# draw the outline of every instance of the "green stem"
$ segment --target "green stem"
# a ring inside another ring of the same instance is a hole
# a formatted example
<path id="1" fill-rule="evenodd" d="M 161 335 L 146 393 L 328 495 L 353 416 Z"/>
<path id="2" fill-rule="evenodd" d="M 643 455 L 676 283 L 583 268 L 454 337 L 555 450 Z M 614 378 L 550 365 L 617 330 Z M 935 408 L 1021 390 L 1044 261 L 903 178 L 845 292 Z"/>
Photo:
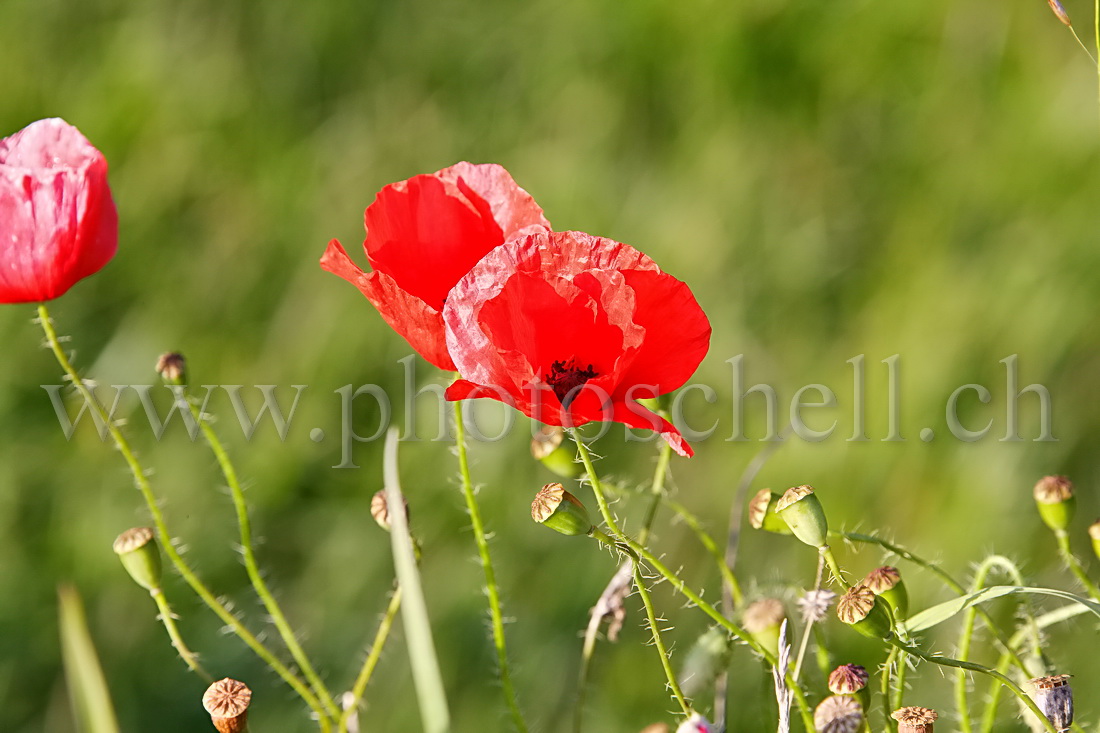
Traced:
<path id="1" fill-rule="evenodd" d="M 1055 535 L 1057 540 L 1059 552 L 1070 571 L 1074 574 L 1093 600 L 1100 602 L 1100 590 L 1089 578 L 1078 560 L 1071 550 L 1068 532 L 1064 530 L 1055 530 Z"/>
<path id="2" fill-rule="evenodd" d="M 602 516 L 615 541 L 630 548 L 655 571 L 663 577 L 679 592 L 725 629 L 730 634 L 747 644 L 771 666 L 776 666 L 778 661 L 772 653 L 757 642 L 745 631 L 724 616 L 713 606 L 696 593 L 681 579 L 650 552 L 622 532 L 611 513 L 600 481 L 594 467 L 590 454 L 579 435 L 572 428 L 569 433 L 576 445 Z M 800 714 L 808 732 L 814 730 L 813 714 L 800 683 L 788 672 L 785 678 L 799 707 Z"/>
<path id="3" fill-rule="evenodd" d="M 344 710 L 339 719 L 339 732 L 344 733 L 347 729 L 348 720 L 357 708 L 380 658 L 394 621 L 401 605 L 401 589 L 399 585 L 391 594 L 389 603 L 380 623 L 367 657 L 350 691 L 351 696 L 344 706 Z"/>
<path id="4" fill-rule="evenodd" d="M 461 402 L 455 402 L 454 407 L 457 454 L 462 488 L 486 582 L 486 593 L 488 598 L 494 645 L 497 653 L 498 669 L 504 696 L 511 715 L 514 727 L 521 733 L 526 733 L 527 727 L 520 710 L 510 673 L 499 592 L 490 555 L 488 543 L 469 469 Z"/>
<path id="5" fill-rule="evenodd" d="M 300 696 L 318 717 L 324 729 L 328 730 L 328 719 L 323 707 L 314 694 L 224 606 L 193 572 L 173 545 L 166 523 L 144 469 L 136 457 L 128 441 L 94 394 L 86 386 L 62 348 L 45 304 L 39 304 L 38 309 L 39 321 L 55 358 L 86 403 L 101 419 L 126 463 L 147 506 L 162 547 L 172 564 L 192 589 L 223 622 Z"/>
<path id="6" fill-rule="evenodd" d="M 890 699 L 890 692 L 892 688 L 891 679 L 892 670 L 897 659 L 899 653 L 897 648 L 891 648 L 887 658 L 882 668 L 880 680 L 880 693 L 884 718 L 884 731 L 894 731 L 897 727 L 897 723 L 891 716 L 892 710 L 889 703 Z"/>
<path id="7" fill-rule="evenodd" d="M 828 545 L 824 545 L 819 548 L 819 552 L 821 556 L 825 561 L 836 583 L 840 585 L 845 590 L 849 590 L 851 586 L 846 581 L 831 549 Z"/>
<path id="8" fill-rule="evenodd" d="M 895 638 L 891 636 L 886 642 L 903 652 L 909 653 L 934 664 L 973 671 L 995 678 L 1004 686 L 1014 693 L 1019 699 L 1037 718 L 1048 733 L 1060 733 L 1042 712 L 1031 698 L 1014 682 L 1002 672 L 975 663 L 927 653 L 913 646 L 905 646 Z"/>
<path id="9" fill-rule="evenodd" d="M 639 558 L 635 550 L 623 543 L 618 541 L 595 527 L 588 534 L 598 541 L 614 549 L 622 555 L 630 559 L 633 567 L 634 584 L 638 591 L 646 611 L 648 624 L 652 635 L 654 644 L 658 651 L 669 689 L 686 716 L 690 715 L 692 711 L 681 690 L 670 662 L 670 656 L 662 640 L 657 622 L 655 609 L 645 583 L 645 579 L 641 572 Z"/>
<path id="10" fill-rule="evenodd" d="M 252 585 L 288 650 L 331 717 L 337 718 L 341 715 L 333 697 L 308 659 L 285 615 L 263 578 L 255 558 L 248 509 L 243 490 L 235 468 L 227 452 L 212 426 L 205 420 L 198 406 L 187 400 L 191 412 L 202 430 L 205 439 L 216 459 L 230 491 L 238 522 L 241 548 L 247 574 Z"/>
<path id="11" fill-rule="evenodd" d="M 878 545 L 887 551 L 935 574 L 950 589 L 958 595 L 964 595 L 967 591 L 953 577 L 937 565 L 918 556 L 905 548 L 872 535 L 849 532 L 833 532 L 829 532 L 850 541 Z M 1028 677 L 1030 674 L 1026 664 L 985 609 L 976 607 L 979 616 L 1002 651 L 1009 655 L 1014 665 Z"/>
<path id="12" fill-rule="evenodd" d="M 197 655 L 186 646 L 175 622 L 175 616 L 161 588 L 154 588 L 149 591 L 157 606 L 159 613 L 159 617 L 169 636 L 171 644 L 175 648 L 189 668 L 209 683 L 213 683 L 214 679 L 202 666 L 198 661 Z"/>
<path id="13" fill-rule="evenodd" d="M 679 503 L 666 497 L 665 502 L 685 523 L 693 531 L 700 542 L 712 557 L 734 601 L 735 607 L 740 607 L 743 602 L 743 594 L 739 583 L 726 561 L 724 553 L 717 545 L 713 538 L 706 532 L 698 518 Z M 639 544 L 646 544 L 639 534 Z"/>

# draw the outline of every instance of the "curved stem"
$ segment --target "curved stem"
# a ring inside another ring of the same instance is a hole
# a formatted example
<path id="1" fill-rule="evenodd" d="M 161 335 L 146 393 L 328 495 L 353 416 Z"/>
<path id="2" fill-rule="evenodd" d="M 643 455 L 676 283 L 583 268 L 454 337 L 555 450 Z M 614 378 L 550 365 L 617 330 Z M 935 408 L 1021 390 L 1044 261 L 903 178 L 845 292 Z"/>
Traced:
<path id="1" fill-rule="evenodd" d="M 339 728 L 341 732 L 346 731 L 348 720 L 357 708 L 376 667 L 401 604 L 401 589 L 399 585 L 391 594 L 389 603 L 380 623 L 367 657 L 350 691 L 351 696 L 344 706 L 344 710 L 339 719 Z"/>
<path id="2" fill-rule="evenodd" d="M 500 598 L 487 540 L 469 469 L 465 438 L 465 430 L 461 402 L 454 402 L 456 445 L 461 484 L 486 582 L 486 594 L 488 598 L 494 645 L 497 653 L 498 669 L 503 693 L 515 727 L 521 733 L 526 733 L 527 728 L 519 707 L 509 668 Z"/>
<path id="3" fill-rule="evenodd" d="M 689 511 L 682 505 L 666 497 L 665 502 L 685 523 L 693 531 L 700 542 L 713 558 L 725 585 L 733 598 L 735 607 L 740 607 L 743 602 L 743 594 L 739 583 L 725 559 L 724 552 L 720 550 L 712 537 L 706 532 L 698 518 Z M 639 534 L 638 543 L 645 545 L 644 541 Z"/>
<path id="4" fill-rule="evenodd" d="M 892 709 L 889 704 L 890 698 L 890 692 L 892 688 L 891 680 L 892 670 L 899 654 L 897 648 L 891 648 L 887 658 L 882 668 L 880 680 L 880 693 L 882 701 L 882 707 L 884 718 L 884 731 L 892 731 L 897 729 L 897 723 L 891 716 Z"/>
<path id="5" fill-rule="evenodd" d="M 175 617 L 166 598 L 160 588 L 154 588 L 149 591 L 157 606 L 159 613 L 158 617 L 164 626 L 169 636 L 171 644 L 175 648 L 189 668 L 210 684 L 215 680 L 202 666 L 198 661 L 197 655 L 186 646 L 175 622 Z"/>
<path id="6" fill-rule="evenodd" d="M 846 581 L 831 549 L 828 545 L 824 545 L 819 548 L 819 552 L 829 568 L 834 580 L 838 584 L 845 590 L 849 590 L 851 586 Z"/>
<path id="7" fill-rule="evenodd" d="M 606 545 L 613 548 L 619 553 L 629 558 L 632 564 L 635 588 L 637 588 L 647 615 L 647 620 L 653 639 L 654 644 L 658 651 L 669 689 L 686 716 L 690 715 L 692 711 L 681 690 L 670 662 L 670 656 L 662 640 L 657 622 L 655 609 L 645 583 L 645 579 L 641 572 L 639 558 L 635 550 L 623 543 L 614 539 L 597 528 L 593 528 L 588 535 Z"/>
<path id="8" fill-rule="evenodd" d="M 630 548 L 655 571 L 663 577 L 679 592 L 733 636 L 744 642 L 771 665 L 776 667 L 777 661 L 775 655 L 755 641 L 749 634 L 724 616 L 711 604 L 707 602 L 650 552 L 622 532 L 611 513 L 599 479 L 586 446 L 574 430 L 570 429 L 569 434 L 576 444 L 602 516 L 616 541 Z M 785 677 L 799 707 L 800 714 L 808 732 L 814 729 L 813 714 L 801 684 L 788 672 Z"/>
<path id="9" fill-rule="evenodd" d="M 163 549 L 172 564 L 191 588 L 216 615 L 305 701 L 324 726 L 328 719 L 323 707 L 314 694 L 224 606 L 193 572 L 176 549 L 144 469 L 136 457 L 128 441 L 94 394 L 88 389 L 62 348 L 45 304 L 39 304 L 38 309 L 39 321 L 54 356 L 87 405 L 99 416 L 128 467 L 149 511 Z"/>
<path id="10" fill-rule="evenodd" d="M 829 532 L 850 541 L 878 545 L 889 552 L 933 573 L 950 589 L 961 596 L 966 593 L 964 587 L 939 566 L 916 555 L 907 549 L 875 536 L 851 532 L 833 532 Z M 1014 665 L 1026 675 L 1030 676 L 1027 666 L 1008 639 L 999 628 L 985 609 L 976 607 L 979 616 L 1002 651 L 1009 655 Z"/>
<path id="11" fill-rule="evenodd" d="M 235 468 L 225 448 L 211 425 L 205 420 L 198 406 L 185 398 L 187 405 L 202 431 L 205 439 L 216 459 L 230 491 L 238 523 L 243 560 L 250 581 L 288 650 L 331 717 L 338 718 L 341 714 L 332 695 L 314 669 L 280 607 L 263 578 L 255 558 L 248 509 L 243 490 Z"/>
<path id="12" fill-rule="evenodd" d="M 929 654 L 913 646 L 904 645 L 892 636 L 886 642 L 903 652 L 909 653 L 934 664 L 973 671 L 995 678 L 1004 686 L 1014 693 L 1019 699 L 1037 718 L 1048 733 L 1060 733 L 1042 712 L 1031 698 L 1019 686 L 1003 673 L 997 670 L 988 668 L 978 664 L 948 657 Z"/>
<path id="13" fill-rule="evenodd" d="M 1065 530 L 1055 530 L 1055 535 L 1057 540 L 1059 552 L 1070 571 L 1075 575 L 1087 592 L 1095 601 L 1100 602 L 1100 590 L 1089 578 L 1070 547 L 1069 536 Z"/>

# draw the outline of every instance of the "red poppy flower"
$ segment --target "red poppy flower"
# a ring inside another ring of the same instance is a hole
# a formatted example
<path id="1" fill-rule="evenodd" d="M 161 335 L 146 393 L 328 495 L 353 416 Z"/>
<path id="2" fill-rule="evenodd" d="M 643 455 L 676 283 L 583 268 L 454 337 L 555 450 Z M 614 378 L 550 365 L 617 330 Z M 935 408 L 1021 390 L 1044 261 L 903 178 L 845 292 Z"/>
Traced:
<path id="1" fill-rule="evenodd" d="M 59 119 L 45 119 L 33 123 L 19 132 L 0 141 L 0 303 L 40 302 L 59 297 L 81 279 L 97 272 L 113 257 L 117 248 L 117 212 L 107 183 L 107 162 L 101 153 L 74 127 Z"/>
<path id="2" fill-rule="evenodd" d="M 384 187 L 365 212 L 366 238 L 363 245 L 373 272 L 364 272 L 349 257 L 338 241 L 333 239 L 321 260 L 321 267 L 356 285 L 393 329 L 403 336 L 418 353 L 441 369 L 456 369 L 446 349 L 442 311 L 447 294 L 459 279 L 488 252 L 525 228 L 549 229 L 549 224 L 530 195 L 519 187 L 503 167 L 493 164 L 476 165 L 464 162 L 431 174 L 421 175 Z"/>
<path id="3" fill-rule="evenodd" d="M 651 259 L 626 244 L 578 232 L 540 232 L 513 239 L 488 254 L 461 279 L 449 296 L 444 313 L 448 348 L 461 376 L 446 392 L 448 400 L 484 397 L 500 400 L 547 424 L 570 426 L 596 421 L 613 421 L 659 432 L 682 456 L 693 453 L 674 425 L 635 402 L 672 391 L 685 383 L 709 349 L 710 324 L 686 284 L 661 271 Z"/>

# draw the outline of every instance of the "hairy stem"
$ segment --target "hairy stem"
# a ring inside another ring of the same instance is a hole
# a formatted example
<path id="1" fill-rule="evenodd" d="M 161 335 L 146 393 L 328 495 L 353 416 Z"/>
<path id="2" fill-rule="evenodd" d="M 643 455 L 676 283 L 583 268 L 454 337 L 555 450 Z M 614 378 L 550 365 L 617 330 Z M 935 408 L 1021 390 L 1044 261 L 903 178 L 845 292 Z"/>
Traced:
<path id="1" fill-rule="evenodd" d="M 347 730 L 348 721 L 357 708 L 380 658 L 401 603 L 401 589 L 399 585 L 391 594 L 389 603 L 380 623 L 366 659 L 350 691 L 351 697 L 346 703 L 339 721 L 339 729 L 342 733 Z"/>
<path id="2" fill-rule="evenodd" d="M 188 648 L 183 640 L 175 621 L 175 617 L 166 599 L 161 588 L 154 588 L 149 591 L 157 606 L 159 613 L 158 617 L 164 626 L 169 636 L 171 644 L 175 648 L 189 668 L 210 684 L 215 680 L 202 666 L 198 661 L 197 655 Z"/>
<path id="3" fill-rule="evenodd" d="M 62 348 L 45 304 L 39 304 L 38 309 L 39 321 L 45 334 L 47 342 L 59 364 L 87 404 L 103 422 L 129 469 L 149 511 L 161 545 L 172 564 L 191 588 L 203 601 L 227 626 L 298 694 L 318 717 L 323 730 L 329 730 L 329 719 L 322 704 L 310 689 L 304 684 L 229 611 L 202 582 L 184 560 L 175 547 L 145 470 L 141 465 L 127 439 L 94 394 L 83 381 Z"/>
<path id="4" fill-rule="evenodd" d="M 514 727 L 521 733 L 526 733 L 527 727 L 520 710 L 510 672 L 499 592 L 492 563 L 487 539 L 469 468 L 461 402 L 454 402 L 454 411 L 457 454 L 462 488 L 486 582 L 486 594 L 488 598 L 493 639 L 497 657 L 499 674 L 503 693 L 511 715 Z"/>

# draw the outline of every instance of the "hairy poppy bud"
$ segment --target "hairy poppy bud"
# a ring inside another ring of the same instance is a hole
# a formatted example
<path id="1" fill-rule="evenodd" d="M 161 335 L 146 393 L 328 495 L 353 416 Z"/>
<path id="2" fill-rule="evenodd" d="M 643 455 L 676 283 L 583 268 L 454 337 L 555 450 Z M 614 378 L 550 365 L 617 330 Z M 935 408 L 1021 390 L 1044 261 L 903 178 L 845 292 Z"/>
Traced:
<path id="1" fill-rule="evenodd" d="M 788 489 L 776 504 L 776 511 L 797 538 L 807 544 L 819 548 L 827 544 L 828 523 L 823 508 L 812 487 L 805 485 Z"/>
<path id="2" fill-rule="evenodd" d="M 1036 704 L 1054 727 L 1060 731 L 1068 730 L 1072 724 L 1074 715 L 1073 692 L 1069 682 L 1069 675 L 1053 675 L 1030 680 L 1035 690 L 1033 697 Z"/>
<path id="3" fill-rule="evenodd" d="M 565 478 L 575 478 L 583 469 L 575 459 L 575 454 L 568 446 L 564 445 L 564 430 L 559 426 L 545 425 L 536 433 L 531 442 L 531 455 L 554 473 Z"/>
<path id="4" fill-rule="evenodd" d="M 890 566 L 883 566 L 871 572 L 866 576 L 862 583 L 888 603 L 894 613 L 895 617 L 906 617 L 908 609 L 908 596 L 906 587 L 897 568 Z"/>
<path id="5" fill-rule="evenodd" d="M 927 708 L 914 706 L 900 708 L 892 713 L 891 717 L 898 722 L 898 733 L 933 733 L 935 720 L 938 719 L 938 713 L 934 710 Z"/>
<path id="6" fill-rule="evenodd" d="M 701 694 L 710 687 L 719 674 L 727 667 L 731 648 L 729 635 L 721 628 L 716 626 L 710 628 L 697 639 L 687 655 L 679 675 L 679 679 L 682 690 L 687 697 L 692 698 Z"/>
<path id="7" fill-rule="evenodd" d="M 251 698 L 251 691 L 243 682 L 226 678 L 212 684 L 205 692 L 202 699 L 203 705 L 211 717 L 211 721 L 219 733 L 242 733 L 247 730 L 247 711 Z"/>
<path id="8" fill-rule="evenodd" d="M 886 602 L 865 586 L 859 585 L 849 589 L 837 602 L 837 616 L 843 622 L 851 626 L 860 633 L 871 638 L 882 639 L 892 636 L 892 623 Z"/>
<path id="9" fill-rule="evenodd" d="M 162 570 L 160 553 L 152 529 L 147 527 L 131 528 L 119 535 L 113 543 L 113 548 L 132 579 L 145 589 L 152 591 L 159 589 Z"/>
<path id="10" fill-rule="evenodd" d="M 760 646 L 766 649 L 774 656 L 778 656 L 780 630 L 782 623 L 787 617 L 783 605 L 779 600 L 772 598 L 764 598 L 754 602 L 747 607 L 743 615 L 743 624 L 746 630 Z"/>
<path id="11" fill-rule="evenodd" d="M 1066 531 L 1073 517 L 1076 506 L 1076 499 L 1074 495 L 1072 482 L 1064 476 L 1055 475 L 1043 477 L 1035 486 L 1033 494 L 1040 516 L 1045 524 L 1054 531 Z"/>
<path id="12" fill-rule="evenodd" d="M 592 531 L 593 525 L 583 504 L 559 483 L 551 483 L 544 486 L 537 494 L 532 504 L 531 511 L 532 519 L 565 535 L 589 535 Z"/>
<path id="13" fill-rule="evenodd" d="M 776 514 L 776 505 L 782 496 L 766 488 L 757 492 L 748 503 L 748 516 L 750 524 L 753 528 L 780 534 L 790 534 L 791 530 L 785 521 Z"/>
<path id="14" fill-rule="evenodd" d="M 174 352 L 170 352 L 161 355 L 158 359 L 154 370 L 159 374 L 166 383 L 174 385 L 181 385 L 185 383 L 186 379 L 186 362 L 185 358 L 182 354 Z"/>
<path id="15" fill-rule="evenodd" d="M 862 727 L 864 716 L 863 707 L 861 703 L 853 697 L 834 695 L 823 700 L 816 708 L 814 714 L 814 728 L 821 733 L 855 733 Z"/>

